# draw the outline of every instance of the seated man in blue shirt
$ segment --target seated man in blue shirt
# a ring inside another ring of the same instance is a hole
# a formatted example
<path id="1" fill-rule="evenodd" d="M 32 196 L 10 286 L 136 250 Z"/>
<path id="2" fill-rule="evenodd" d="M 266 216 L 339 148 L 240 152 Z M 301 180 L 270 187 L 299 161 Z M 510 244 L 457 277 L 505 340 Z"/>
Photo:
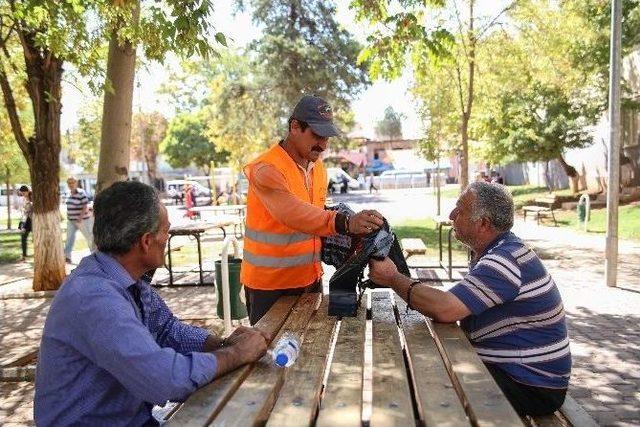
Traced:
<path id="1" fill-rule="evenodd" d="M 37 425 L 132 425 L 155 424 L 150 411 L 154 404 L 184 400 L 194 391 L 217 377 L 242 365 L 259 359 L 266 351 L 268 337 L 257 329 L 240 327 L 223 341 L 203 329 L 184 324 L 178 320 L 148 282 L 140 278 L 145 272 L 162 265 L 169 227 L 167 211 L 153 188 L 139 182 L 118 182 L 101 192 L 95 200 L 94 237 L 98 250 L 84 259 L 65 281 L 53 300 L 45 324 L 38 360 L 35 391 L 34 416 Z"/>
<path id="2" fill-rule="evenodd" d="M 563 404 L 568 385 L 571 366 L 571 358 L 563 305 L 559 292 L 553 280 L 535 253 L 510 231 L 513 225 L 514 207 L 511 195 L 503 185 L 475 181 L 461 194 L 450 216 L 456 237 L 475 253 L 468 274 L 447 293 L 401 275 L 389 259 L 370 262 L 370 277 L 374 282 L 388 284 L 414 309 L 439 322 L 459 322 L 480 357 L 517 412 L 534 416 L 551 414 Z"/>

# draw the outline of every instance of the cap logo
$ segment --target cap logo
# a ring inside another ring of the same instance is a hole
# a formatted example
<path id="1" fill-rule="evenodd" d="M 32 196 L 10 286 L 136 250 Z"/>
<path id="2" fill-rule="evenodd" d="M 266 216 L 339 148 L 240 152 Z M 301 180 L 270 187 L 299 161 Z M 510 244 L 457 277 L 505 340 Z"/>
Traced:
<path id="1" fill-rule="evenodd" d="M 331 106 L 327 104 L 322 104 L 318 106 L 318 112 L 320 116 L 326 120 L 332 120 L 333 118 L 333 112 Z"/>

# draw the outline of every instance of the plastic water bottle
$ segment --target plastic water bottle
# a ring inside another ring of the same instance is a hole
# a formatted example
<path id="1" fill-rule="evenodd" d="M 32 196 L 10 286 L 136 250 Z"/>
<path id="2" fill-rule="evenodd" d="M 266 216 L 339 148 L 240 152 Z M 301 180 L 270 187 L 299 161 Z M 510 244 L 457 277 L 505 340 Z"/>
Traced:
<path id="1" fill-rule="evenodd" d="M 275 365 L 282 367 L 289 367 L 295 362 L 299 354 L 300 347 L 298 338 L 293 334 L 289 332 L 285 332 L 281 337 L 271 352 L 272 357 Z"/>

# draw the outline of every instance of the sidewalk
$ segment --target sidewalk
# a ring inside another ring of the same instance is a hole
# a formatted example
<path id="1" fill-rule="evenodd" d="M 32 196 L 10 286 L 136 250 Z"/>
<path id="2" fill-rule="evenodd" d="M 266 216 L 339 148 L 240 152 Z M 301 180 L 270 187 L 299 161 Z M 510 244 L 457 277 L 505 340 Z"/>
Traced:
<path id="1" fill-rule="evenodd" d="M 517 221 L 513 231 L 524 238 L 539 254 L 558 285 L 563 297 L 568 320 L 573 358 L 573 370 L 569 392 L 600 425 L 640 425 L 640 298 L 640 243 L 620 241 L 619 249 L 618 288 L 608 288 L 604 283 L 604 234 L 585 235 L 570 229 L 534 225 L 532 221 L 525 223 Z M 1 300 L 0 344 L 4 350 L 20 343 L 26 343 L 36 349 L 51 298 Z M 209 324 L 213 320 L 215 299 L 213 287 L 199 288 L 163 289 L 162 293 L 178 316 L 190 319 L 203 319 Z M 7 417 L 20 425 L 31 424 L 30 413 L 32 409 L 33 384 L 29 382 L 0 383 L 0 424 L 6 425 Z M 21 265 L 2 265 L 2 277 L 27 274 Z M 31 290 L 27 280 L 0 286 L 0 295 L 9 290 Z"/>

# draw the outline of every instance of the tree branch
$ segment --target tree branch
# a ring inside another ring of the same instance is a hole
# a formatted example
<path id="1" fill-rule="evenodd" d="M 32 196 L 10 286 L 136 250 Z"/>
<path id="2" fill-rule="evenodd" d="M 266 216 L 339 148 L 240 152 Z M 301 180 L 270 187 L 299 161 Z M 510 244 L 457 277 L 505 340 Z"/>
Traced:
<path id="1" fill-rule="evenodd" d="M 12 89 L 8 80 L 5 70 L 4 63 L 0 57 L 0 87 L 3 94 L 3 98 L 9 118 L 11 126 L 13 132 L 19 147 L 28 163 L 30 163 L 30 159 L 28 153 L 28 141 L 23 132 L 18 113 Z"/>
<path id="2" fill-rule="evenodd" d="M 484 34 L 487 31 L 495 24 L 499 17 L 503 15 L 506 12 L 512 9 L 517 5 L 518 1 L 519 0 L 514 0 L 511 4 L 503 8 L 488 24 L 481 29 L 480 30 L 477 36 L 477 39 L 480 39 Z"/>

